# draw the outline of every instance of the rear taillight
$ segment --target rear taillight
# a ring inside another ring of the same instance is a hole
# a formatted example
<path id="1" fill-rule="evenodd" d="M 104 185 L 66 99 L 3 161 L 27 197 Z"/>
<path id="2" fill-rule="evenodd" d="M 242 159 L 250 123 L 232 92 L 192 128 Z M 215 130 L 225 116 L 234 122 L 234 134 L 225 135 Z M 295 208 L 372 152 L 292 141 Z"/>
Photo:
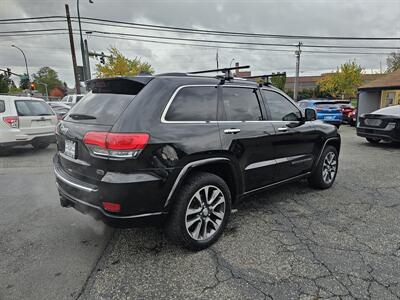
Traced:
<path id="1" fill-rule="evenodd" d="M 7 117 L 3 117 L 3 121 L 8 124 L 11 128 L 18 128 L 19 126 L 19 121 L 18 116 L 5 116 Z"/>
<path id="2" fill-rule="evenodd" d="M 104 158 L 119 159 L 123 159 L 136 158 L 145 147 L 147 144 L 150 136 L 146 133 L 119 133 L 97 132 L 89 132 L 85 134 L 83 141 L 87 146 L 91 152 L 94 156 L 98 156 Z"/>
<path id="3" fill-rule="evenodd" d="M 102 202 L 104 210 L 111 212 L 119 212 L 121 211 L 121 207 L 120 204 L 116 203 L 106 202 Z"/>

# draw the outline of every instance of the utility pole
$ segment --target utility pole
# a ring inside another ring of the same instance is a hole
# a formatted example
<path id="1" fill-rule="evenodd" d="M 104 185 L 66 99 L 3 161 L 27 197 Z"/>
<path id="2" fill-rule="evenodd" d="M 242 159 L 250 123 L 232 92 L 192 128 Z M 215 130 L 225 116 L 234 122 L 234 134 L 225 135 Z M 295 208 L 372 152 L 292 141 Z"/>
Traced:
<path id="1" fill-rule="evenodd" d="M 80 82 L 78 76 L 77 66 L 76 59 L 75 48 L 74 44 L 72 28 L 70 15 L 69 8 L 68 4 L 65 4 L 66 15 L 68 27 L 70 44 L 72 59 L 74 73 L 75 85 L 76 93 L 79 94 L 81 93 L 80 88 Z"/>
<path id="2" fill-rule="evenodd" d="M 87 39 L 84 40 L 85 51 L 85 55 L 86 71 L 86 80 L 90 80 L 91 78 L 90 66 L 89 57 L 89 52 Z"/>
<path id="3" fill-rule="evenodd" d="M 297 46 L 297 50 L 295 51 L 296 61 L 296 73 L 294 85 L 294 100 L 297 101 L 298 95 L 298 86 L 300 67 L 300 62 L 301 48 L 302 44 L 300 41 Z"/>

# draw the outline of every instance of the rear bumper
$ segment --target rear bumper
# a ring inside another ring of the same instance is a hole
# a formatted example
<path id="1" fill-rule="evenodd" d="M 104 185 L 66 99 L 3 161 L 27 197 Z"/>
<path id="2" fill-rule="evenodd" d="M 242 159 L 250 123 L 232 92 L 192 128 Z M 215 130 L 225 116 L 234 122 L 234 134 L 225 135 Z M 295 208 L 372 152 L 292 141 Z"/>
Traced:
<path id="1" fill-rule="evenodd" d="M 4 148 L 8 147 L 12 147 L 19 146 L 27 145 L 38 142 L 43 143 L 55 143 L 56 141 L 55 134 L 50 134 L 52 135 L 48 135 L 36 136 L 28 140 L 18 140 L 6 142 L 0 142 L 0 147 L 4 147 Z"/>
<path id="2" fill-rule="evenodd" d="M 323 121 L 323 122 L 335 125 L 340 125 L 342 122 L 342 115 L 332 115 L 318 114 L 317 112 L 317 119 Z"/>
<path id="3" fill-rule="evenodd" d="M 120 173 L 113 182 L 112 180 L 113 176 L 109 176 L 105 175 L 106 181 L 91 182 L 83 181 L 69 175 L 62 167 L 58 159 L 58 153 L 54 158 L 54 172 L 59 193 L 63 206 L 70 206 L 83 213 L 88 214 L 95 218 L 103 221 L 107 224 L 114 227 L 123 227 L 150 226 L 159 224 L 163 222 L 167 216 L 167 212 L 164 207 L 165 199 L 163 196 L 163 185 L 164 181 L 159 177 L 149 174 L 128 174 L 130 181 L 125 180 L 121 183 Z M 117 213 L 106 211 L 103 207 L 102 202 L 107 202 L 118 203 L 121 207 L 121 211 Z"/>
<path id="4" fill-rule="evenodd" d="M 394 129 L 389 131 L 387 130 L 381 129 L 377 129 L 361 127 L 357 127 L 357 135 L 361 137 L 370 138 L 376 138 L 381 139 L 387 141 L 400 142 L 400 133 L 398 130 Z"/>

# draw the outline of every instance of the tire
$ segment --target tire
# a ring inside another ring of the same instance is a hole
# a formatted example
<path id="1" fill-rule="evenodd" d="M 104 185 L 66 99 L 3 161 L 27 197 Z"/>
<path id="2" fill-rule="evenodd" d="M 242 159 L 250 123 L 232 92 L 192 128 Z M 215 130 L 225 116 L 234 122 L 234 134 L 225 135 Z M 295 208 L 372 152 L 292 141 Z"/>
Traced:
<path id="1" fill-rule="evenodd" d="M 32 146 L 36 149 L 46 149 L 49 145 L 49 143 L 38 142 L 36 143 L 32 143 Z"/>
<path id="2" fill-rule="evenodd" d="M 192 175 L 186 180 L 178 192 L 174 203 L 170 210 L 170 214 L 167 223 L 166 233 L 172 241 L 188 249 L 197 251 L 204 249 L 216 242 L 221 235 L 228 221 L 231 211 L 231 194 L 227 185 L 223 179 L 213 174 L 201 172 Z M 208 189 L 208 197 L 205 196 Z"/>
<path id="3" fill-rule="evenodd" d="M 374 138 L 366 138 L 367 141 L 372 144 L 378 144 L 381 140 L 382 139 Z"/>
<path id="4" fill-rule="evenodd" d="M 308 179 L 309 184 L 313 187 L 319 189 L 326 189 L 332 186 L 335 180 L 337 174 L 338 168 L 338 153 L 335 147 L 328 145 L 323 151 L 323 152 L 316 168 L 312 174 Z M 330 157 L 332 159 L 330 162 Z"/>
<path id="5" fill-rule="evenodd" d="M 11 155 L 12 151 L 12 148 L 0 148 L 0 156 L 7 156 Z"/>

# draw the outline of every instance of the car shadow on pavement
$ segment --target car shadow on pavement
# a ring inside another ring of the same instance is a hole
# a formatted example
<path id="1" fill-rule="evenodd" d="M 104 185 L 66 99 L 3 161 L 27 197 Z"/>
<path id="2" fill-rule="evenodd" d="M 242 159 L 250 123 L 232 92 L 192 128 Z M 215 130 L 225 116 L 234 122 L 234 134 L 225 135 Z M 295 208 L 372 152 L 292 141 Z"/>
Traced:
<path id="1" fill-rule="evenodd" d="M 4 149 L 0 150 L 0 157 L 9 157 L 22 156 L 26 154 L 34 154 L 41 153 L 45 151 L 49 151 L 46 149 L 36 149 L 31 146 L 23 146 L 19 147 L 15 147 L 11 149 Z"/>

